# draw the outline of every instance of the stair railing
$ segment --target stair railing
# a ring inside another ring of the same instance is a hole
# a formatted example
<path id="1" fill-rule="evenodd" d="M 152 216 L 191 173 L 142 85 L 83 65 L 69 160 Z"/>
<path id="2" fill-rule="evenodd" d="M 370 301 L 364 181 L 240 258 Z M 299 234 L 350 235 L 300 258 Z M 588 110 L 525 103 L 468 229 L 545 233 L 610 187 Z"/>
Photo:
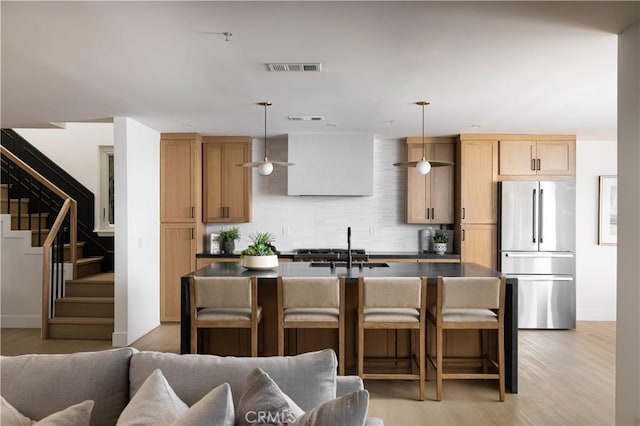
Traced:
<path id="1" fill-rule="evenodd" d="M 41 338 L 48 339 L 48 320 L 53 317 L 53 312 L 55 308 L 55 299 L 64 296 L 64 247 L 65 233 L 69 233 L 69 261 L 72 265 L 72 277 L 76 278 L 77 262 L 76 248 L 77 244 L 77 202 L 17 157 L 3 146 L 0 146 L 0 153 L 24 171 L 32 178 L 39 182 L 50 191 L 64 201 L 50 230 L 43 244 L 42 301 L 42 317 Z M 52 251 L 56 257 L 52 262 Z M 68 229 L 65 229 L 64 224 L 68 224 Z M 56 250 L 51 249 L 55 243 Z M 18 217 L 19 224 L 22 217 Z"/>

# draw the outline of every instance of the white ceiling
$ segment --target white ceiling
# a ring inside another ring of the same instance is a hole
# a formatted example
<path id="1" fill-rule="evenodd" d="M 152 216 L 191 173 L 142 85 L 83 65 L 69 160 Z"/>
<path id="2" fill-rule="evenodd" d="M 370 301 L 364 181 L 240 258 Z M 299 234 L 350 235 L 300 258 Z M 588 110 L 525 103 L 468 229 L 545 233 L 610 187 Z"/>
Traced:
<path id="1" fill-rule="evenodd" d="M 616 140 L 617 33 L 638 20 L 639 2 L 264 2 L 1 2 L 1 127 L 38 127 L 50 122 L 91 121 L 126 115 L 162 132 L 198 132 L 209 135 L 248 135 L 259 138 L 264 132 L 262 101 L 273 101 L 268 120 L 269 136 L 297 132 L 363 132 L 391 138 L 421 134 L 421 108 L 412 103 L 419 100 L 432 101 L 426 110 L 426 134 L 436 136 L 469 132 L 558 133 L 577 134 L 579 139 Z M 323 72 L 276 73 L 267 71 L 266 62 L 322 62 Z M 291 122 L 288 115 L 321 115 L 325 122 Z M 220 32 L 233 32 L 228 43 Z"/>

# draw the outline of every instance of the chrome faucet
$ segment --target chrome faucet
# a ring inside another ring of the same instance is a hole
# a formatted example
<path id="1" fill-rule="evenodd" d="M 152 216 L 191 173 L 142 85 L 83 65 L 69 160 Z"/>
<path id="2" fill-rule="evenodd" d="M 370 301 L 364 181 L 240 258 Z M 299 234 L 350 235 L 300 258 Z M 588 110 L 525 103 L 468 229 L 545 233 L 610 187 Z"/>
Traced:
<path id="1" fill-rule="evenodd" d="M 347 264 L 346 266 L 349 270 L 352 266 L 352 260 L 351 239 L 351 227 L 347 227 Z"/>

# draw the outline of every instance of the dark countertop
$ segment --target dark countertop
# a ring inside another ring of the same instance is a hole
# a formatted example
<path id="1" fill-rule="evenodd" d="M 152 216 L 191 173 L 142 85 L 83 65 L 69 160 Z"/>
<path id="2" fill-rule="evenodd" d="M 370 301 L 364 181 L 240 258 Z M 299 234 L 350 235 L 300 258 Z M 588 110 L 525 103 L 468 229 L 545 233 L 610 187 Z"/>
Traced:
<path id="1" fill-rule="evenodd" d="M 459 254 L 448 253 L 443 255 L 438 255 L 434 253 L 429 253 L 413 251 L 402 252 L 396 251 L 385 252 L 379 251 L 374 251 L 372 252 L 366 252 L 370 259 L 378 259 L 382 258 L 393 259 L 409 259 L 413 258 L 422 259 L 432 259 L 436 260 L 445 259 L 461 259 Z M 196 254 L 196 258 L 239 258 L 241 253 L 235 252 L 231 254 L 220 254 L 200 253 Z M 289 251 L 284 251 L 277 254 L 281 258 L 289 258 L 293 259 L 295 252 Z"/>
<path id="2" fill-rule="evenodd" d="M 278 267 L 272 270 L 251 271 L 244 268 L 237 262 L 216 262 L 208 265 L 190 274 L 196 276 L 244 276 L 255 275 L 262 280 L 276 279 L 279 275 L 286 276 L 312 277 L 335 276 L 346 276 L 349 282 L 354 282 L 360 276 L 400 277 L 425 276 L 434 280 L 439 275 L 452 277 L 459 276 L 500 276 L 499 272 L 474 263 L 456 263 L 402 262 L 396 263 L 390 262 L 388 267 L 364 268 L 353 267 L 350 271 L 345 267 L 310 267 L 308 262 L 281 262 Z"/>
<path id="3" fill-rule="evenodd" d="M 181 277 L 181 353 L 188 353 L 190 346 L 190 323 L 189 288 L 191 276 L 246 276 L 257 275 L 260 285 L 274 286 L 278 276 L 321 277 L 338 275 L 346 277 L 346 282 L 350 285 L 358 284 L 358 276 L 401 277 L 427 276 L 429 285 L 435 285 L 437 276 L 461 277 L 468 276 L 501 276 L 500 272 L 474 263 L 411 262 L 390 262 L 389 267 L 367 268 L 361 269 L 357 267 L 349 270 L 345 267 L 332 268 L 328 267 L 310 267 L 308 262 L 281 262 L 278 267 L 272 270 L 250 271 L 240 266 L 239 262 L 215 262 Z M 507 389 L 513 393 L 517 393 L 518 349 L 518 293 L 517 278 L 507 278 L 505 302 L 505 378 Z"/>

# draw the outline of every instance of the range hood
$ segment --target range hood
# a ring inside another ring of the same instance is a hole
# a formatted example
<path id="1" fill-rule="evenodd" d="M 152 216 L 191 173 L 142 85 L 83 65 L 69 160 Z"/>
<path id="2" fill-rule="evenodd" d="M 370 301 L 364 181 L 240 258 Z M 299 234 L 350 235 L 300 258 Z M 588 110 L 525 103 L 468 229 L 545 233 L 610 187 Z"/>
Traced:
<path id="1" fill-rule="evenodd" d="M 288 134 L 288 160 L 297 165 L 288 169 L 288 195 L 299 196 L 373 196 L 373 134 Z"/>

